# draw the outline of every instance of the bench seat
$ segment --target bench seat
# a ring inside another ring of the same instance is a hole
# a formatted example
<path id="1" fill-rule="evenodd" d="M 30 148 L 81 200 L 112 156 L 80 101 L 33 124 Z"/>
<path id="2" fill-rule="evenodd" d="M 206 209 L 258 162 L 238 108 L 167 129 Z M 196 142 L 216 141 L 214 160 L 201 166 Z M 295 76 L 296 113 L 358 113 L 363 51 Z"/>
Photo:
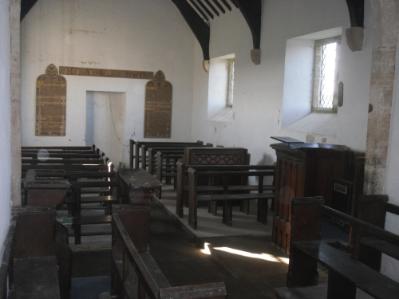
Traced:
<path id="1" fill-rule="evenodd" d="M 259 185 L 231 185 L 226 187 L 229 192 L 242 192 L 257 191 L 259 187 L 257 186 Z M 225 187 L 221 186 L 197 186 L 196 190 L 200 193 L 207 192 L 223 192 Z M 275 187 L 268 185 L 264 185 L 263 187 L 263 191 L 274 191 Z M 187 186 L 184 190 L 188 190 Z"/>
<path id="2" fill-rule="evenodd" d="M 113 196 L 107 195 L 109 196 L 89 196 L 81 197 L 81 202 L 82 204 L 89 203 L 100 203 L 109 204 L 116 203 L 118 202 L 117 198 L 116 198 Z"/>
<path id="3" fill-rule="evenodd" d="M 275 292 L 278 299 L 327 299 L 327 285 L 325 284 L 315 286 L 298 288 L 289 288 L 285 287 L 276 289 Z M 357 291 L 356 299 L 371 299 L 371 297 L 360 290 Z"/>
<path id="4" fill-rule="evenodd" d="M 233 201 L 250 200 L 261 199 L 259 200 L 267 199 L 265 200 L 270 199 L 274 197 L 274 193 L 263 193 L 261 194 L 257 193 L 239 194 L 234 194 L 228 193 L 230 194 L 216 194 L 198 195 L 197 198 L 198 202 L 203 201 L 201 202 L 207 201 L 211 202 L 212 201 Z"/>
<path id="5" fill-rule="evenodd" d="M 360 243 L 369 247 L 372 248 L 376 249 L 394 258 L 399 260 L 399 248 L 393 244 L 383 240 L 375 238 L 369 237 L 363 237 L 365 238 L 361 238 Z"/>
<path id="6" fill-rule="evenodd" d="M 110 215 L 104 215 L 106 216 L 101 215 L 99 216 L 88 216 L 76 217 L 74 221 L 74 224 L 79 225 L 85 225 L 104 224 L 110 224 L 112 221 L 112 216 Z"/>
<path id="7" fill-rule="evenodd" d="M 329 243 L 322 241 L 306 241 L 294 243 L 295 254 L 302 254 L 301 257 L 303 260 L 307 256 L 315 260 L 317 260 L 329 270 L 329 288 L 342 294 L 342 292 L 348 293 L 354 290 L 352 288 L 356 287 L 378 299 L 397 299 L 399 292 L 399 283 L 380 273 L 375 271 L 366 265 L 353 258 L 347 253 L 341 250 L 335 248 Z M 296 269 L 298 275 L 303 275 L 302 269 Z M 335 287 L 342 287 L 342 284 L 346 286 L 345 290 Z"/>

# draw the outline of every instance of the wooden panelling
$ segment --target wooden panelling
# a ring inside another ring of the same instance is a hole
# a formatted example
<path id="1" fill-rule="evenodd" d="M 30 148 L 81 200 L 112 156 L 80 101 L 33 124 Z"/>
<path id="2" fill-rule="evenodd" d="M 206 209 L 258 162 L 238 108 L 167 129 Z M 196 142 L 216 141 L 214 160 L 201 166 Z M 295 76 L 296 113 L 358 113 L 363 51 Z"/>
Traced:
<path id="1" fill-rule="evenodd" d="M 273 238 L 274 242 L 288 252 L 290 245 L 291 204 L 293 199 L 297 198 L 313 196 L 323 196 L 327 204 L 331 204 L 334 202 L 333 193 L 333 182 L 337 179 L 342 179 L 350 182 L 355 186 L 361 183 L 360 174 L 363 172 L 358 169 L 363 167 L 363 165 L 358 157 L 363 156 L 355 153 L 348 148 L 341 146 L 323 146 L 304 144 L 300 146 L 292 146 L 285 144 L 276 144 L 271 146 L 276 150 L 277 156 L 277 169 L 275 211 L 274 229 Z M 359 193 L 348 195 L 348 200 L 353 201 L 357 200 Z M 362 189 L 354 188 L 355 192 L 359 192 Z M 350 202 L 346 205 L 352 208 L 352 203 Z M 351 208 L 344 212 L 351 213 Z"/>

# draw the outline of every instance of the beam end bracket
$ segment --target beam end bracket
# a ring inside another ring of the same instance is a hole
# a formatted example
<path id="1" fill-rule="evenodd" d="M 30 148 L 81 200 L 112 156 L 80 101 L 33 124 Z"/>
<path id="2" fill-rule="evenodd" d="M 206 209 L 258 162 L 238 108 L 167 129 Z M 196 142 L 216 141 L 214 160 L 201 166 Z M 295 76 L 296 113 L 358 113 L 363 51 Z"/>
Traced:
<path id="1" fill-rule="evenodd" d="M 251 52 L 251 58 L 252 62 L 256 65 L 260 65 L 261 63 L 261 49 L 252 49 Z"/>
<path id="2" fill-rule="evenodd" d="M 363 50 L 364 32 L 364 28 L 362 27 L 351 27 L 346 29 L 346 38 L 348 47 L 354 52 Z"/>

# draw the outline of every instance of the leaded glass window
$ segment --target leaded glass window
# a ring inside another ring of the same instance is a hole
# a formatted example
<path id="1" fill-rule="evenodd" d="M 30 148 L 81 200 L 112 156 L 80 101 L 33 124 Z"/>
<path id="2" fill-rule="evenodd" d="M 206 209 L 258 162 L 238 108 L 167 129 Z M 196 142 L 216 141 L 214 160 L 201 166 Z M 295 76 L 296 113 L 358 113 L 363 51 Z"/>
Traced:
<path id="1" fill-rule="evenodd" d="M 340 40 L 337 36 L 337 38 L 332 38 L 315 41 L 314 75 L 313 78 L 313 92 L 312 111 L 317 112 L 337 112 L 337 76 L 338 74 L 337 65 Z"/>
<path id="2" fill-rule="evenodd" d="M 231 108 L 233 107 L 233 100 L 234 88 L 235 64 L 235 60 L 233 59 L 227 59 L 228 79 L 227 85 L 226 102 L 226 107 Z"/>

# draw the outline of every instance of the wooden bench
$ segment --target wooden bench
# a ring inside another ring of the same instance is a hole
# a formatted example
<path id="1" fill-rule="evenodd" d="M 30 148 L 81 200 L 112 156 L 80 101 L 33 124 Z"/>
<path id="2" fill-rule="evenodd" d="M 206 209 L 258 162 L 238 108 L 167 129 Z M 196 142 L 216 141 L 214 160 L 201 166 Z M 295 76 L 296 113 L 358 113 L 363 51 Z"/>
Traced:
<path id="1" fill-rule="evenodd" d="M 170 147 L 176 147 L 199 146 L 203 145 L 203 141 L 191 142 L 160 142 L 156 141 L 152 142 L 147 142 L 130 140 L 129 145 L 130 143 L 130 157 L 129 162 L 130 168 L 138 169 L 141 168 L 145 169 L 146 162 L 147 156 L 147 146 Z"/>
<path id="2" fill-rule="evenodd" d="M 292 203 L 291 240 L 290 260 L 287 284 L 290 288 L 276 291 L 280 298 L 305 298 L 296 295 L 298 292 L 303 295 L 313 290 L 308 288 L 306 292 L 301 291 L 301 288 L 317 284 L 317 267 L 320 262 L 328 271 L 328 280 L 326 296 L 321 298 L 356 298 L 357 288 L 376 298 L 384 299 L 397 298 L 399 291 L 399 284 L 374 269 L 367 260 L 361 259 L 361 245 L 365 238 L 375 238 L 389 245 L 391 250 L 386 250 L 385 245 L 378 248 L 382 253 L 399 252 L 399 236 L 384 230 L 360 219 L 352 217 L 346 214 L 323 205 L 322 198 L 306 198 L 304 199 L 294 199 Z M 339 218 L 357 231 L 351 237 L 349 244 L 333 241 L 319 240 L 320 230 L 320 222 L 322 213 L 331 217 Z"/>
<path id="3" fill-rule="evenodd" d="M 163 273 L 149 251 L 149 222 L 150 212 L 148 207 L 127 207 L 121 210 L 113 217 L 113 237 L 112 260 L 112 295 L 121 298 L 136 298 L 140 299 L 151 298 L 185 298 L 189 299 L 202 298 L 210 298 L 219 299 L 226 298 L 226 289 L 223 282 L 175 286 L 171 285 L 167 278 Z"/>
<path id="4" fill-rule="evenodd" d="M 183 159 L 177 162 L 176 191 L 176 213 L 179 217 L 183 217 L 183 207 L 188 204 L 188 167 L 206 166 L 237 165 L 249 165 L 250 156 L 249 155 L 247 149 L 241 148 L 186 148 L 184 154 Z"/>
<path id="5" fill-rule="evenodd" d="M 23 187 L 22 206 L 35 206 L 44 207 L 57 208 L 64 204 L 64 203 L 67 198 L 70 191 L 70 184 L 68 180 L 63 179 L 45 178 L 38 178 L 35 171 L 31 171 L 23 180 Z"/>
<path id="6" fill-rule="evenodd" d="M 273 185 L 274 179 L 274 166 L 206 166 L 198 166 L 188 168 L 189 215 L 188 220 L 190 225 L 195 229 L 197 228 L 197 210 L 199 203 L 203 202 L 208 203 L 213 203 L 216 208 L 219 201 L 223 204 L 223 223 L 227 225 L 232 225 L 232 206 L 234 202 L 247 202 L 251 200 L 257 200 L 257 218 L 259 222 L 267 224 L 268 204 L 268 200 L 274 198 L 274 189 Z M 250 177 L 254 177 L 258 179 L 258 185 L 253 185 L 247 184 Z M 206 178 L 208 184 L 202 186 L 198 184 L 202 178 Z M 269 185 L 264 183 L 267 177 L 271 177 Z M 236 182 L 243 182 L 240 184 L 233 184 Z"/>
<path id="7" fill-rule="evenodd" d="M 68 234 L 66 228 L 59 224 L 55 220 L 55 213 L 53 209 L 33 208 L 19 208 L 13 210 L 13 215 L 4 246 L 4 252 L 0 268 L 0 299 L 7 299 L 11 298 L 20 299 L 33 298 L 56 299 L 60 298 L 65 299 L 69 298 L 71 271 L 71 253 L 68 246 Z"/>
<path id="8" fill-rule="evenodd" d="M 399 215 L 399 206 L 393 204 L 388 202 L 388 196 L 382 195 L 371 195 L 367 196 L 363 196 L 357 203 L 356 208 L 356 216 L 360 219 L 377 226 L 383 228 L 385 227 L 386 219 L 387 216 L 396 217 Z M 363 236 L 357 232 L 357 227 L 352 228 L 352 237 L 355 241 L 357 237 L 358 248 L 357 248 L 359 259 L 360 260 L 367 263 L 371 267 L 376 270 L 380 270 L 381 264 L 382 251 L 396 259 L 399 259 L 399 250 L 389 243 L 374 236 Z"/>
<path id="9" fill-rule="evenodd" d="M 184 151 L 180 153 L 176 152 L 164 152 L 158 151 L 155 156 L 155 167 L 154 171 L 157 178 L 162 182 L 168 185 L 172 184 L 175 190 L 176 188 L 177 164 L 178 161 L 182 159 L 184 155 Z"/>
<path id="10" fill-rule="evenodd" d="M 81 244 L 81 236 L 105 235 L 109 235 L 110 232 L 103 229 L 87 232 L 82 232 L 82 226 L 105 225 L 110 224 L 112 219 L 112 205 L 120 202 L 120 199 L 118 190 L 120 185 L 117 174 L 113 172 L 107 173 L 98 173 L 87 175 L 87 179 L 81 176 L 72 184 L 73 196 L 72 205 L 73 203 L 73 227 L 76 244 Z M 85 215 L 85 211 L 89 210 L 93 210 L 92 204 L 97 204 L 98 206 L 93 208 L 103 211 L 103 215 Z"/>

